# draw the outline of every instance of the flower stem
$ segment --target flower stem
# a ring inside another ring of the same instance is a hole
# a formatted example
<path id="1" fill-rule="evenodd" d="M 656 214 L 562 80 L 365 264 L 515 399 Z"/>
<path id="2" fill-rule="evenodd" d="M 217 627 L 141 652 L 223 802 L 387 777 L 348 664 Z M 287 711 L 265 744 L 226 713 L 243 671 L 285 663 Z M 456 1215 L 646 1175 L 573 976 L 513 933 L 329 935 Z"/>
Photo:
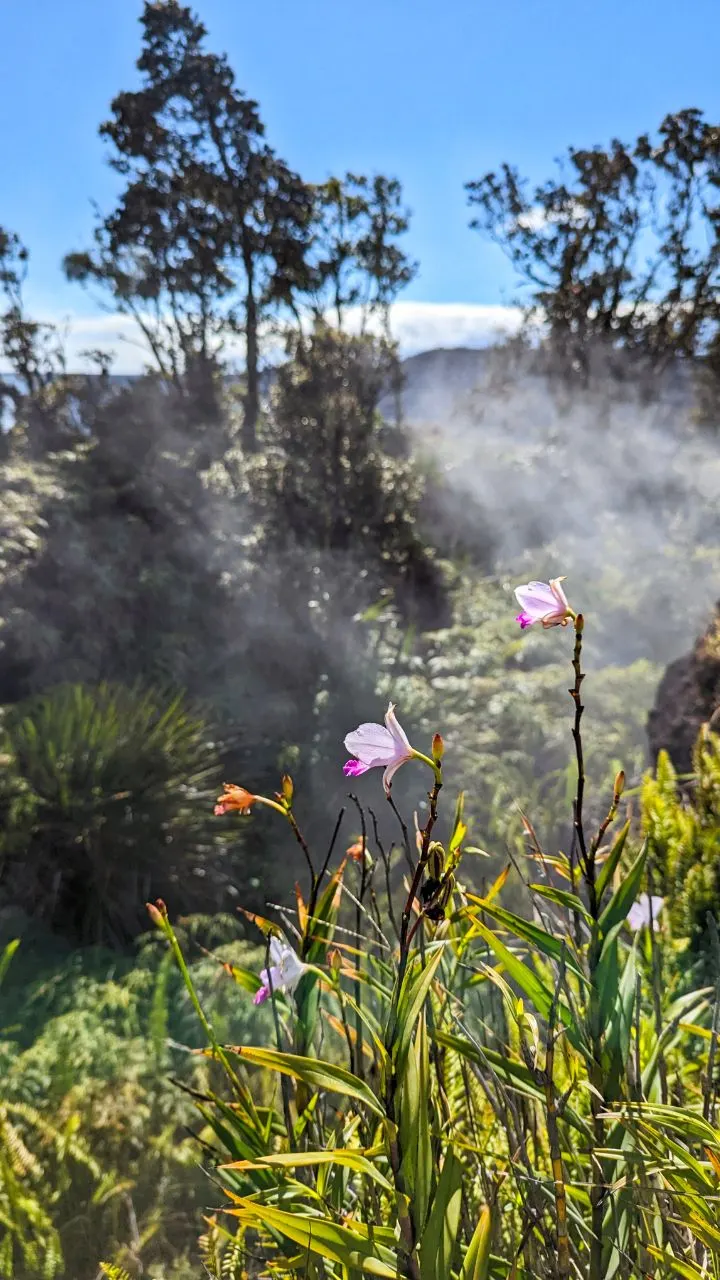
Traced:
<path id="1" fill-rule="evenodd" d="M 588 851 L 584 830 L 583 813 L 585 778 L 581 724 L 584 708 L 581 696 L 581 688 L 584 677 L 581 667 L 584 620 L 582 614 L 575 616 L 575 643 L 572 664 L 575 676 L 574 686 L 569 690 L 575 706 L 575 714 L 572 732 L 575 746 L 577 773 L 577 785 L 574 806 L 574 833 L 580 856 L 580 864 L 587 895 L 589 912 L 594 922 L 588 955 L 588 963 L 591 986 L 591 1058 L 589 1067 L 593 1140 L 591 1152 L 592 1180 L 590 1188 L 591 1224 L 589 1280 L 602 1280 L 603 1248 L 603 1220 L 607 1190 L 602 1162 L 599 1152 L 604 1142 L 604 1128 L 601 1116 L 605 1109 L 602 1034 L 597 1024 L 597 1009 L 596 974 L 600 958 L 601 942 L 598 925 L 600 908 L 596 884 L 596 858 L 599 842 L 594 841 Z"/>

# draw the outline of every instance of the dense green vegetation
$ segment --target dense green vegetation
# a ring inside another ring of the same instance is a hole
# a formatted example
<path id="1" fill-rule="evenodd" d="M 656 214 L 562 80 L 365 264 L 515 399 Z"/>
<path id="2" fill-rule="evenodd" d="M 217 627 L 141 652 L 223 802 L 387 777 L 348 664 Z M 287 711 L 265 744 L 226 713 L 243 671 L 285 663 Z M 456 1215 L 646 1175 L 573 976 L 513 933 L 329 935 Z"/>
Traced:
<path id="1" fill-rule="evenodd" d="M 272 1002 L 275 1028 L 265 1039 L 224 1046 L 204 1013 L 163 902 L 150 911 L 182 972 L 208 1038 L 208 1055 L 226 1072 L 225 1091 L 208 1093 L 202 1105 L 220 1149 L 217 1173 L 226 1206 L 211 1220 L 203 1259 L 210 1275 L 241 1277 L 257 1267 L 279 1276 L 368 1274 L 409 1280 L 561 1277 L 707 1276 L 717 1274 L 720 1257 L 716 1187 L 720 1168 L 720 1130 L 717 1118 L 717 1030 L 720 1005 L 720 947 L 712 879 L 720 845 L 717 767 L 720 739 L 704 731 L 699 748 L 696 806 L 682 800 L 666 760 L 657 782 L 647 779 L 642 819 L 649 837 L 636 845 L 624 810 L 625 774 L 618 772 L 600 822 L 587 822 L 583 745 L 583 616 L 576 615 L 572 663 L 573 734 L 576 751 L 573 838 L 568 853 L 549 851 L 528 821 L 525 846 L 478 895 L 464 884 L 462 862 L 479 851 L 468 845 L 462 793 L 444 844 L 435 837 L 448 778 L 443 739 L 436 733 L 428 757 L 400 741 L 406 769 L 430 766 L 428 802 L 416 836 L 397 857 L 410 868 L 393 892 L 393 860 L 375 836 L 359 841 L 357 867 L 345 857 L 333 868 L 308 856 L 307 893 L 281 921 L 256 920 L 267 938 L 266 968 L 256 980 L 256 1002 Z M 702 989 L 687 962 L 687 943 L 697 951 L 697 921 L 704 917 L 707 966 L 716 980 Z M 514 868 L 532 910 L 517 914 L 503 906 L 501 893 Z M 295 829 L 295 795 L 287 776 L 273 809 Z M 357 737 L 359 758 L 378 765 L 378 731 L 370 738 L 367 724 Z M 688 832 L 706 843 L 704 864 L 689 858 Z M 355 911 L 343 910 L 344 891 L 352 895 Z"/>
<path id="2" fill-rule="evenodd" d="M 27 253 L 18 234 L 0 229 L 0 527 L 0 1274 L 10 1280 L 95 1280 L 101 1261 L 136 1280 L 255 1274 L 269 1255 L 268 1232 L 246 1210 L 237 1241 L 227 1239 L 223 1189 L 262 1189 L 268 1207 L 321 1195 L 337 1222 L 349 1194 L 360 1220 L 392 1225 L 385 1151 L 375 1169 L 298 1178 L 223 1176 L 219 1161 L 324 1144 L 374 1145 L 365 1115 L 337 1114 L 321 1093 L 279 1091 L 270 1073 L 227 1081 L 227 1064 L 208 1057 L 192 991 L 211 1022 L 215 1045 L 271 1045 L 275 1037 L 390 1089 L 387 1012 L 403 988 L 390 952 L 374 953 L 367 939 L 391 933 L 413 849 L 413 818 L 429 831 L 425 781 L 403 769 L 392 790 L 409 838 L 372 778 L 357 781 L 358 808 L 342 775 L 344 734 L 395 701 L 414 743 L 442 730 L 450 790 L 465 793 L 462 817 L 442 808 L 434 832 L 463 869 L 425 848 L 427 954 L 444 911 L 455 959 L 438 971 L 469 1018 L 498 1036 L 514 1062 L 509 1129 L 464 1049 L 443 1068 L 434 1048 L 428 1141 L 435 1161 L 420 1200 L 437 1195 L 441 1153 L 474 1167 L 459 1240 L 466 1246 L 482 1204 L 491 1208 L 493 1251 L 538 1275 L 555 1275 L 547 1143 L 538 1130 L 539 1058 L 530 1069 L 522 1046 L 546 1035 L 550 1006 L 518 1009 L 518 966 L 463 973 L 473 890 L 530 917 L 528 851 L 570 857 L 578 769 L 567 721 L 567 633 L 519 633 L 511 588 L 562 571 L 586 614 L 585 821 L 590 832 L 604 820 L 610 781 L 624 768 L 633 850 L 648 836 L 643 888 L 668 898 L 660 939 L 611 940 L 606 958 L 628 1003 L 640 978 L 632 1069 L 603 1061 L 605 1103 L 642 1097 L 714 1115 L 713 1055 L 699 1067 L 692 1036 L 709 1043 L 714 998 L 705 993 L 700 1031 L 679 1030 L 677 998 L 719 979 L 711 918 L 720 912 L 720 791 L 717 737 L 702 730 L 690 779 L 647 757 L 646 720 L 664 664 L 689 644 L 717 595 L 718 552 L 718 129 L 691 110 L 667 117 L 652 140 L 570 153 L 570 178 L 527 193 L 511 168 L 469 185 L 477 226 L 501 240 L 530 289 L 528 333 L 488 356 L 486 375 L 434 435 L 406 419 L 403 371 L 390 329 L 391 303 L 417 269 L 402 246 L 409 219 L 398 180 L 375 173 L 307 183 L 271 147 L 260 116 L 188 7 L 169 0 L 144 5 L 137 87 L 116 97 L 100 130 L 121 183 L 115 208 L 99 213 L 92 247 L 67 255 L 66 274 L 135 320 L 146 341 L 147 371 L 135 380 L 112 379 L 107 355 L 91 352 L 88 374 L 67 370 L 61 335 L 26 312 Z M 649 1226 L 632 1201 L 612 1273 L 630 1277 L 641 1248 L 672 1250 L 679 1274 L 718 1273 L 712 1225 Z M 297 818 L 317 868 L 344 807 L 328 863 L 353 898 L 312 886 L 298 833 L 258 804 L 244 817 L 212 813 L 225 780 L 272 798 L 286 773 L 294 779 Z M 297 995 L 254 1007 L 266 946 L 253 914 L 288 924 L 291 903 L 303 958 L 320 969 Z M 590 1053 L 561 1040 L 558 1088 L 573 1088 L 579 1134 L 593 1111 L 599 1038 Z M 635 1134 L 652 1177 L 673 1157 L 705 1197 L 720 1155 L 705 1129 L 711 1157 L 685 1136 L 682 1154 Z M 563 1127 L 564 1155 L 574 1176 L 573 1267 L 585 1275 L 586 1153 Z M 597 975 L 598 950 L 574 933 L 563 976 L 578 1010 Z M 412 1045 L 425 1074 L 425 1030 L 461 1016 L 435 985 Z M 146 913 L 161 898 L 191 969 L 188 984 Z M 527 1145 L 530 1200 L 506 1195 L 512 1139 Z M 652 266 L 639 252 L 640 230 L 657 204 Z M 320 1279 L 338 1269 L 306 1259 L 277 1267 Z M 607 1008 L 606 1034 L 628 1049 L 628 1031 Z M 426 1275 L 458 1271 L 451 1244 Z M 370 958 L 360 974 L 352 968 L 356 933 Z M 503 917 L 517 951 L 530 935 Z M 321 937 L 307 923 L 313 887 Z M 239 338 L 244 355 L 239 373 L 228 352 Z M 462 1106 L 473 1134 L 447 1118 Z M 374 872 L 359 855 L 364 824 Z M 423 961 L 400 947 L 412 977 Z"/>

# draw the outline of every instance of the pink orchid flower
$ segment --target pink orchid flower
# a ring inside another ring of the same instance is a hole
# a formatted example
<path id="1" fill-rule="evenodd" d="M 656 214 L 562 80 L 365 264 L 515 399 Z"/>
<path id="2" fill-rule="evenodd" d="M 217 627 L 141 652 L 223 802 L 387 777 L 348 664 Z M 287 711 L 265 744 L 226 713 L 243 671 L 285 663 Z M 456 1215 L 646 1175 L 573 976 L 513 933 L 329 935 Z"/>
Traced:
<path id="1" fill-rule="evenodd" d="M 523 630 L 539 621 L 546 628 L 559 625 L 566 626 L 569 619 L 574 616 L 561 585 L 565 578 L 556 578 L 547 583 L 534 581 L 515 589 L 515 596 L 522 609 L 516 619 Z"/>
<path id="2" fill-rule="evenodd" d="M 271 984 L 273 993 L 292 994 L 308 967 L 301 961 L 292 947 L 282 939 L 272 936 L 270 943 L 270 971 L 264 969 L 260 975 L 262 985 L 255 994 L 253 1004 L 259 1005 L 265 1002 L 271 994 Z"/>
<path id="3" fill-rule="evenodd" d="M 660 923 L 658 917 L 664 906 L 664 899 L 659 896 L 642 893 L 631 907 L 627 917 L 627 922 L 632 930 L 636 931 L 643 927 L 649 926 L 652 918 L 654 932 L 660 929 Z"/>
<path id="4" fill-rule="evenodd" d="M 383 782 L 385 793 L 389 795 L 393 777 L 399 768 L 417 754 L 412 747 L 394 712 L 394 705 L 390 703 L 385 718 L 385 726 L 374 723 L 364 723 L 345 737 L 344 745 L 352 757 L 344 766 L 343 773 L 349 777 L 356 777 L 375 767 L 384 767 Z"/>

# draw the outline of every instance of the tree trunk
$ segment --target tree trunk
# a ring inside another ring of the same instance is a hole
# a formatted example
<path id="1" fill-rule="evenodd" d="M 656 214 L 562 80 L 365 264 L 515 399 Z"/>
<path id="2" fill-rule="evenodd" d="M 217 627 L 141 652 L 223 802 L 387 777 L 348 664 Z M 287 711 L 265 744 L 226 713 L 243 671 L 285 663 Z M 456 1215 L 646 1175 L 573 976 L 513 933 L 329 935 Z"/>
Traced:
<path id="1" fill-rule="evenodd" d="M 246 355 L 246 388 L 242 434 L 242 445 L 245 452 L 254 453 L 257 449 L 257 424 L 259 415 L 258 334 L 258 309 L 254 286 L 254 260 L 251 248 L 245 244 L 243 255 L 247 284 L 245 311 Z"/>

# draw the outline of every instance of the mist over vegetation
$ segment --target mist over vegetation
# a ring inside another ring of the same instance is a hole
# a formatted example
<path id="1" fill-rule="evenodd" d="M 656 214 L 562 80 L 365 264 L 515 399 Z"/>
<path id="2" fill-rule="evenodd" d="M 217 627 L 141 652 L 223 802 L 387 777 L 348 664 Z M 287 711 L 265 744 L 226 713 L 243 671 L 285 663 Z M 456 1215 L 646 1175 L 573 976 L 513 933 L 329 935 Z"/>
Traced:
<path id="1" fill-rule="evenodd" d="M 66 277 L 141 328 L 147 366 L 139 378 L 113 378 L 110 352 L 88 352 L 84 370 L 67 368 L 61 332 L 29 315 L 23 293 L 32 265 L 19 228 L 0 228 L 0 948 L 20 938 L 0 991 L 0 1274 L 20 1280 L 95 1280 L 101 1260 L 153 1280 L 248 1274 L 207 1235 L 199 1253 L 203 1214 L 218 1203 L 218 1136 L 195 1105 L 219 1087 L 216 1064 L 187 1052 L 203 1045 L 190 996 L 149 927 L 145 903 L 162 898 L 175 920 L 220 1044 L 270 1037 L 273 1017 L 250 1001 L 266 948 L 247 912 L 289 911 L 305 867 L 302 845 L 265 810 L 215 816 L 212 809 L 225 781 L 271 798 L 290 773 L 303 834 L 321 864 L 343 806 L 335 851 L 356 848 L 364 821 L 388 856 L 388 887 L 402 889 L 405 839 L 372 774 L 352 783 L 365 817 L 348 796 L 343 738 L 355 724 L 381 718 L 390 700 L 422 751 L 442 731 L 446 775 L 465 796 L 462 825 L 471 843 L 462 883 L 482 892 L 511 858 L 505 900 L 527 911 L 527 885 L 517 867 L 528 852 L 528 814 L 543 849 L 571 847 L 576 758 L 566 710 L 569 654 L 559 631 L 519 633 L 513 591 L 520 582 L 564 576 L 569 601 L 585 615 L 587 823 L 603 821 L 611 779 L 625 769 L 634 833 L 650 837 L 656 886 L 669 898 L 674 980 L 715 982 L 707 917 L 720 909 L 720 803 L 713 747 L 698 748 L 692 782 L 650 756 L 646 725 L 664 669 L 707 631 L 709 699 L 720 698 L 720 642 L 711 620 L 720 589 L 720 128 L 693 108 L 673 112 L 637 139 L 569 151 L 557 173 L 532 190 L 511 166 L 468 182 L 468 220 L 503 246 L 516 269 L 525 322 L 519 336 L 479 351 L 431 351 L 403 360 L 392 335 L 392 304 L 418 270 L 403 245 L 410 217 L 395 175 L 345 173 L 311 185 L 276 153 L 261 116 L 193 11 L 171 0 L 143 6 L 136 89 L 117 93 L 99 130 L 122 186 L 114 208 L 99 210 L 91 245 L 67 247 Z M 427 779 L 404 769 L 391 794 L 410 827 L 428 823 Z M 460 822 L 446 811 L 434 834 L 445 841 Z"/>

